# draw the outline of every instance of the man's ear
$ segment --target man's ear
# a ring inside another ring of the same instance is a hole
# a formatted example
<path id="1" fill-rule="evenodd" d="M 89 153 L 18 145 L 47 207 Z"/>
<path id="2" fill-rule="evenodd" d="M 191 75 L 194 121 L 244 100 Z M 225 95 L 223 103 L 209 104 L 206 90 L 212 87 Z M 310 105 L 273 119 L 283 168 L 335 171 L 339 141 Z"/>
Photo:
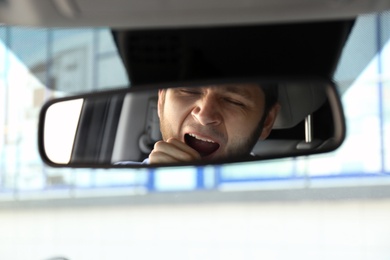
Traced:
<path id="1" fill-rule="evenodd" d="M 276 103 L 270 110 L 264 122 L 263 128 L 260 136 L 260 140 L 265 140 L 269 135 L 272 129 L 273 125 L 275 121 L 279 111 L 281 107 L 279 103 Z"/>

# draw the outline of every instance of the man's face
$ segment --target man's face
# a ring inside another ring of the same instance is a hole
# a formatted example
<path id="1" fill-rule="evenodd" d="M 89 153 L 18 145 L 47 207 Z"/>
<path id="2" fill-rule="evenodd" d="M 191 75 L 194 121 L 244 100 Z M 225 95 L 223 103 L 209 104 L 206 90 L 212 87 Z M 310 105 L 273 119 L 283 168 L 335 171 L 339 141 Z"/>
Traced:
<path id="1" fill-rule="evenodd" d="M 226 85 L 210 86 L 198 88 L 174 88 L 159 91 L 159 99 L 158 108 L 161 130 L 164 142 L 170 138 L 174 138 L 186 144 L 198 152 L 202 159 L 208 160 L 240 155 L 249 155 L 253 146 L 259 138 L 265 139 L 268 135 L 273 123 L 273 119 L 269 131 L 262 133 L 262 127 L 258 127 L 261 121 L 264 113 L 265 101 L 264 93 L 258 85 L 254 84 L 239 84 L 237 85 Z"/>

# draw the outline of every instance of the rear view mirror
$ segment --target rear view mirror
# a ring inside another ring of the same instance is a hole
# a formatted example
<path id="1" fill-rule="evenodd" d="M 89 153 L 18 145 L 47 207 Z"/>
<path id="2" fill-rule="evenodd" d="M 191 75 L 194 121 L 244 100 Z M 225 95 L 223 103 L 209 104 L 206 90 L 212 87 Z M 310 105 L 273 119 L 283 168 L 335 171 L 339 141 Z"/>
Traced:
<path id="1" fill-rule="evenodd" d="M 267 81 L 238 82 L 205 84 L 199 87 L 178 87 L 160 90 L 154 89 L 131 88 L 76 96 L 51 100 L 42 108 L 39 126 L 39 148 L 41 156 L 47 164 L 57 167 L 89 167 L 98 168 L 121 167 L 154 167 L 159 166 L 216 164 L 243 161 L 248 161 L 304 155 L 327 152 L 336 149 L 343 142 L 345 131 L 345 123 L 338 94 L 333 82 L 316 80 L 306 81 Z M 166 142 L 158 143 L 154 149 L 155 143 L 162 139 Z M 168 140 L 172 135 L 175 139 Z M 271 101 L 273 95 L 275 100 Z"/>

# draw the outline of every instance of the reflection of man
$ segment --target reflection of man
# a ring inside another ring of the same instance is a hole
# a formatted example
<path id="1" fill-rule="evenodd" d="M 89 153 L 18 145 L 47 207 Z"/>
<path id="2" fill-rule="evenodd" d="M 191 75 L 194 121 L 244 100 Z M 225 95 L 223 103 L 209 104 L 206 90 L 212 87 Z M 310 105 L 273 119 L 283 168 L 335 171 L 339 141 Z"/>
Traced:
<path id="1" fill-rule="evenodd" d="M 277 101 L 277 87 L 265 86 L 260 87 L 256 84 L 228 84 L 226 85 L 210 86 L 198 88 L 180 88 L 164 89 L 159 91 L 158 112 L 160 120 L 160 126 L 163 140 L 156 143 L 149 157 L 149 163 L 171 163 L 198 160 L 206 160 L 219 159 L 234 156 L 248 156 L 259 138 L 266 139 L 270 132 L 280 107 Z"/>

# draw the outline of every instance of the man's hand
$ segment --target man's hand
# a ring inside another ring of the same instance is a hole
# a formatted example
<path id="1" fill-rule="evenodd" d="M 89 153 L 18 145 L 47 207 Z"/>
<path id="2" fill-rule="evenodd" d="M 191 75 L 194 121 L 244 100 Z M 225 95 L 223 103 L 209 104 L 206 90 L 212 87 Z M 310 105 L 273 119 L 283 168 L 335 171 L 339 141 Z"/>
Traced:
<path id="1" fill-rule="evenodd" d="M 150 164 L 165 163 L 190 162 L 193 161 L 197 161 L 201 159 L 200 154 L 195 150 L 190 147 L 186 144 L 174 138 L 170 138 L 166 141 L 159 141 L 155 143 L 154 148 L 149 156 L 149 160 Z"/>

